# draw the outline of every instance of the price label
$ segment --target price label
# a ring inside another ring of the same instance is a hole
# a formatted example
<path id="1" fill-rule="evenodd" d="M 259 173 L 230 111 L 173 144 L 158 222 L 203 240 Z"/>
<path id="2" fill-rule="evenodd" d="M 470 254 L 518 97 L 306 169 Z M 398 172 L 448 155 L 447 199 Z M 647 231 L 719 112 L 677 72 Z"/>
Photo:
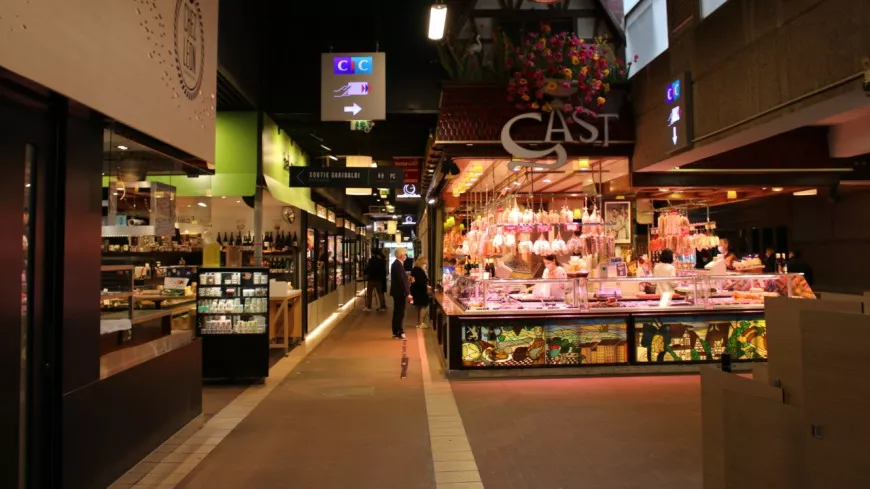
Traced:
<path id="1" fill-rule="evenodd" d="M 548 224 L 539 224 L 537 227 L 539 232 L 547 232 L 551 230 L 552 226 Z"/>
<path id="2" fill-rule="evenodd" d="M 189 280 L 188 278 L 170 277 L 166 277 L 164 280 L 164 290 L 184 290 L 187 285 Z"/>
<path id="3" fill-rule="evenodd" d="M 579 228 L 579 224 L 575 223 L 571 223 L 569 224 L 565 224 L 565 230 L 571 232 L 577 231 Z"/>
<path id="4" fill-rule="evenodd" d="M 523 224 L 525 225 L 520 225 L 518 231 L 521 232 L 525 233 L 529 233 L 533 232 L 534 228 L 534 226 L 529 224 Z"/>
<path id="5" fill-rule="evenodd" d="M 517 231 L 518 226 L 516 225 L 504 225 L 503 229 L 504 229 L 505 232 L 512 233 Z"/>

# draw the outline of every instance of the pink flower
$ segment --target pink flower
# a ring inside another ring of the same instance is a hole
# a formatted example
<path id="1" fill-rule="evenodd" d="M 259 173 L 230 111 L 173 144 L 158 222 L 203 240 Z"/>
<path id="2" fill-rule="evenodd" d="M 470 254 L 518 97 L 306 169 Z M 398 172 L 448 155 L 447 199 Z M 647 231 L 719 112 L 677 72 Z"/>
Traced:
<path id="1" fill-rule="evenodd" d="M 562 84 L 563 87 L 566 88 L 570 88 L 570 83 L 567 81 L 563 81 Z"/>

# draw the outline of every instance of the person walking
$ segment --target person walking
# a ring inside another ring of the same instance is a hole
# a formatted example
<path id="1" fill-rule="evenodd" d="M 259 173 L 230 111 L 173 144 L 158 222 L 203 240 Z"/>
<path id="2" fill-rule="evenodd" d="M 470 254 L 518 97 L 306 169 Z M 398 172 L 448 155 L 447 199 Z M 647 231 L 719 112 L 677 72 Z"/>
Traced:
<path id="1" fill-rule="evenodd" d="M 429 305 L 429 293 L 428 276 L 425 269 L 427 264 L 427 259 L 424 257 L 418 257 L 411 272 L 410 285 L 411 294 L 413 298 L 413 303 L 417 310 L 417 328 L 425 328 L 426 326 L 424 319 L 426 311 Z"/>
<path id="2" fill-rule="evenodd" d="M 385 259 L 382 252 L 376 252 L 369 261 L 365 270 L 367 280 L 366 295 L 366 299 L 364 311 L 371 311 L 373 295 L 377 294 L 378 304 L 378 311 L 386 311 L 386 306 L 384 289 L 387 273 Z"/>
<path id="3" fill-rule="evenodd" d="M 390 294 L 394 301 L 394 305 L 392 321 L 392 326 L 393 338 L 398 339 L 406 339 L 406 335 L 404 331 L 403 324 L 407 302 L 412 302 L 409 279 L 404 269 L 403 263 L 407 254 L 406 248 L 399 247 L 395 251 L 396 258 L 393 262 L 390 269 Z"/>

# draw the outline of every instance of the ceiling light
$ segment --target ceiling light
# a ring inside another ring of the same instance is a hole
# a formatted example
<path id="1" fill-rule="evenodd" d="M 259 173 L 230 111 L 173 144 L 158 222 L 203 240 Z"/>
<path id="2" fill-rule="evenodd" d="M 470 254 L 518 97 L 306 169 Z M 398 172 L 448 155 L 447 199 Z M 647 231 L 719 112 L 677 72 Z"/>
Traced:
<path id="1" fill-rule="evenodd" d="M 519 183 L 521 182 L 516 181 L 512 183 L 515 185 L 518 186 L 522 185 Z"/>
<path id="2" fill-rule="evenodd" d="M 447 13 L 447 6 L 443 4 L 436 4 L 431 6 L 430 10 L 428 30 L 428 37 L 432 40 L 441 40 L 443 37 L 446 23 Z"/>
<path id="3" fill-rule="evenodd" d="M 668 192 L 671 190 L 668 188 L 659 188 L 658 190 L 661 192 Z"/>
<path id="4" fill-rule="evenodd" d="M 798 191 L 793 193 L 793 195 L 798 196 L 814 196 L 818 195 L 818 190 L 816 189 L 810 189 L 808 190 Z"/>
<path id="5" fill-rule="evenodd" d="M 728 190 L 726 194 L 727 195 L 727 199 L 734 200 L 732 199 L 737 199 L 737 191 L 733 190 Z"/>
<path id="6" fill-rule="evenodd" d="M 225 199 L 226 199 L 226 196 L 223 196 L 220 198 Z"/>
<path id="7" fill-rule="evenodd" d="M 241 203 L 241 201 L 239 200 L 237 200 L 236 203 Z"/>
<path id="8" fill-rule="evenodd" d="M 328 155 L 328 158 L 334 161 L 337 161 L 338 159 L 338 158 L 332 155 Z"/>
<path id="9" fill-rule="evenodd" d="M 372 162 L 370 166 L 373 168 L 376 168 L 378 166 L 377 163 L 373 162 Z"/>
<path id="10" fill-rule="evenodd" d="M 518 167 L 516 167 L 512 169 L 512 171 L 517 172 L 521 169 Z"/>
<path id="11" fill-rule="evenodd" d="M 189 208 L 193 206 L 190 204 L 187 205 L 188 209 Z"/>
<path id="12" fill-rule="evenodd" d="M 679 171 L 680 169 L 680 167 L 676 166 L 672 168 L 672 171 Z"/>
<path id="13" fill-rule="evenodd" d="M 544 178 L 542 181 L 545 183 L 550 183 L 553 181 L 549 178 Z"/>
<path id="14" fill-rule="evenodd" d="M 781 187 L 773 187 L 770 189 L 774 192 L 782 192 L 783 190 L 783 188 Z"/>
<path id="15" fill-rule="evenodd" d="M 25 188 L 30 188 L 31 186 L 30 182 L 29 184 L 28 182 L 25 186 Z"/>
<path id="16" fill-rule="evenodd" d="M 428 204 L 433 205 L 435 204 L 437 200 L 435 198 L 431 198 L 428 200 Z"/>
<path id="17" fill-rule="evenodd" d="M 207 204 L 204 202 L 198 202 L 198 206 L 203 207 L 207 207 Z"/>
<path id="18" fill-rule="evenodd" d="M 332 151 L 331 148 L 328 147 L 322 144 L 321 143 L 320 147 L 327 151 Z"/>
<path id="19" fill-rule="evenodd" d="M 118 145 L 117 148 L 123 151 L 128 150 L 128 147 L 123 145 Z"/>

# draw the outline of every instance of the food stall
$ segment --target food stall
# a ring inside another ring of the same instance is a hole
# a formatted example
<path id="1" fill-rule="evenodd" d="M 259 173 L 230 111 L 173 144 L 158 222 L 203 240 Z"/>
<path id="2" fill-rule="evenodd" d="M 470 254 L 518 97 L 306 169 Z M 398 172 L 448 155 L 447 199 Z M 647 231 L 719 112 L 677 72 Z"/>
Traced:
<path id="1" fill-rule="evenodd" d="M 645 366 L 719 362 L 726 353 L 736 362 L 764 361 L 767 357 L 764 300 L 768 297 L 816 298 L 803 276 L 796 274 L 760 274 L 760 261 L 755 256 L 734 263 L 735 270 L 729 273 L 714 251 L 719 242 L 714 221 L 692 222 L 686 209 L 664 208 L 650 219 L 649 236 L 640 247 L 635 218 L 638 208 L 630 188 L 621 186 L 628 168 L 614 161 L 581 159 L 557 170 L 549 170 L 545 160 L 528 167 L 516 161 L 469 160 L 461 163 L 459 174 L 444 188 L 444 201 L 450 203 L 442 229 L 445 276 L 441 283 L 444 292 L 436 295 L 434 315 L 438 340 L 450 371 L 569 367 L 590 368 L 587 373 L 642 373 Z M 673 251 L 672 275 L 662 276 L 655 266 L 665 248 Z M 710 252 L 712 263 L 696 267 L 695 253 Z M 636 252 L 645 247 L 647 257 Z"/>

